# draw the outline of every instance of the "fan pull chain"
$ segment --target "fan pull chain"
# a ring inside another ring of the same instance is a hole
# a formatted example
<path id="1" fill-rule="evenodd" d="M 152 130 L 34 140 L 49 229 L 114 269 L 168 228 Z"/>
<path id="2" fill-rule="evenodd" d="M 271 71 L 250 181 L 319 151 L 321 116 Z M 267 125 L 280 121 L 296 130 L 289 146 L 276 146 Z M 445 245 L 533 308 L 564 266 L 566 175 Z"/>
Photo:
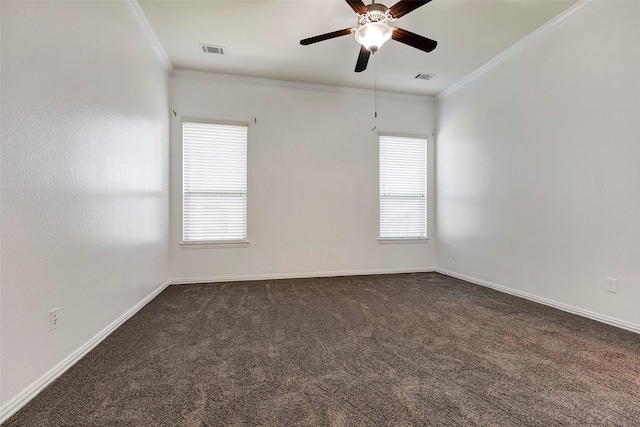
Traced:
<path id="1" fill-rule="evenodd" d="M 375 108 L 374 117 L 376 118 L 378 117 L 377 112 L 377 55 L 374 54 L 375 68 L 374 87 L 374 110 Z"/>

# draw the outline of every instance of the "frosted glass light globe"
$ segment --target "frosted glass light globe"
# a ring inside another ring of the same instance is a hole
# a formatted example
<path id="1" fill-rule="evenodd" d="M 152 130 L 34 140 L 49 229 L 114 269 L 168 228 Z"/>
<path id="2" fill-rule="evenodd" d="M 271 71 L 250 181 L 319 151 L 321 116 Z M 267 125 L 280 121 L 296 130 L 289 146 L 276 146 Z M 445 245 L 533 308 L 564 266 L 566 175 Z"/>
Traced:
<path id="1" fill-rule="evenodd" d="M 355 34 L 356 41 L 373 53 L 377 51 L 385 42 L 391 38 L 393 30 L 386 23 L 376 22 L 370 22 L 359 27 Z"/>

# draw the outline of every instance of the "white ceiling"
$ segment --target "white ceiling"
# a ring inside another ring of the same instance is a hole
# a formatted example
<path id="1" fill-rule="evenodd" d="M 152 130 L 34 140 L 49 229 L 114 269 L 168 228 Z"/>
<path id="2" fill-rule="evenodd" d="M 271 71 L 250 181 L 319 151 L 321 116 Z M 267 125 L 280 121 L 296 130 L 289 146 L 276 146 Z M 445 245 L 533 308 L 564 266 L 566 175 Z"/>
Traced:
<path id="1" fill-rule="evenodd" d="M 140 5 L 164 49 L 175 68 L 291 81 L 360 88 L 374 88 L 377 59 L 377 85 L 380 90 L 428 95 L 437 95 L 481 66 L 537 28 L 574 4 L 574 0 L 434 0 L 391 24 L 439 41 L 438 47 L 429 54 L 392 40 L 386 43 L 375 56 L 371 57 L 367 70 L 361 73 L 353 72 L 359 48 L 352 34 L 307 46 L 299 45 L 300 39 L 350 27 L 357 27 L 356 15 L 345 1 L 341 0 L 210 0 L 206 1 L 172 0 L 139 0 Z M 223 45 L 227 50 L 224 56 L 203 53 L 199 44 Z M 429 81 L 413 79 L 421 71 L 437 75 Z M 391 7 L 395 0 L 377 1 Z"/>

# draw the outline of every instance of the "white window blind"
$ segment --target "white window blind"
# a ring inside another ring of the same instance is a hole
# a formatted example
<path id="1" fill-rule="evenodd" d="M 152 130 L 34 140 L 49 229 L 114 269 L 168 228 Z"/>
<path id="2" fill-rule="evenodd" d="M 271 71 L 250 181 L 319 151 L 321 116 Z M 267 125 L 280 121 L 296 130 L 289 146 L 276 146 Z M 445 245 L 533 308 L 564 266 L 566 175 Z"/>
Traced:
<path id="1" fill-rule="evenodd" d="M 195 242 L 218 242 L 243 241 L 247 239 L 247 126 L 183 122 L 183 239 L 184 243 Z"/>
<path id="2" fill-rule="evenodd" d="M 426 139 L 379 135 L 379 142 L 380 208 L 380 239 L 418 239 L 427 237 L 426 180 L 427 143 Z"/>

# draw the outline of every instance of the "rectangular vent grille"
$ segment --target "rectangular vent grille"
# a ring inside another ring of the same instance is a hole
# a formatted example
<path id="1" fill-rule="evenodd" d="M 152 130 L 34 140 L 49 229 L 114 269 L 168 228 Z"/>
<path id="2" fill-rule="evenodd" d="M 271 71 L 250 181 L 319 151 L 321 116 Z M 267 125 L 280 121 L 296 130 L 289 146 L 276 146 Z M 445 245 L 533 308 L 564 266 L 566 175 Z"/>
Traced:
<path id="1" fill-rule="evenodd" d="M 435 74 L 424 73 L 420 73 L 413 77 L 416 79 L 423 80 L 429 80 L 436 76 L 435 75 Z"/>
<path id="2" fill-rule="evenodd" d="M 201 44 L 202 51 L 205 53 L 210 53 L 214 54 L 225 55 L 225 48 L 221 46 L 207 45 Z"/>

